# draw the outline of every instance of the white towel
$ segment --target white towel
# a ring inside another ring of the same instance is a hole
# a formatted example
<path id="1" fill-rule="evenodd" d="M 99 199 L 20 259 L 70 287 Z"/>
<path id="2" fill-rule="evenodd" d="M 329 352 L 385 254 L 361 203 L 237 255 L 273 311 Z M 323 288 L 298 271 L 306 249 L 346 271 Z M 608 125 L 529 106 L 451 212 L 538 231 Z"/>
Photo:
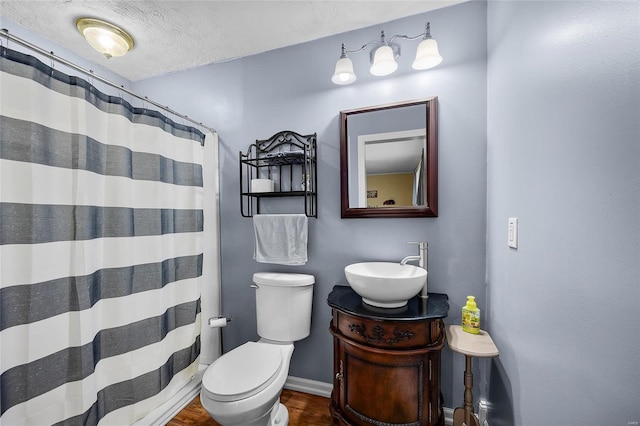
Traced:
<path id="1" fill-rule="evenodd" d="M 258 214 L 253 216 L 255 235 L 255 243 L 254 258 L 257 262 L 287 265 L 304 265 L 307 260 L 308 222 L 307 216 L 303 214 Z"/>

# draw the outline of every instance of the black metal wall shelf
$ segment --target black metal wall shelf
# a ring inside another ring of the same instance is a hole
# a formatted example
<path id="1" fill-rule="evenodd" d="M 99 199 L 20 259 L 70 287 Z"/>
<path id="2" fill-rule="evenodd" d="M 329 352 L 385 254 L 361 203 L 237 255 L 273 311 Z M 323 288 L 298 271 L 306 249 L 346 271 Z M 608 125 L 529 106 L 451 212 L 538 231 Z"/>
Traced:
<path id="1" fill-rule="evenodd" d="M 281 131 L 264 140 L 258 140 L 249 146 L 246 154 L 241 151 L 239 154 L 241 213 L 243 217 L 250 217 L 260 213 L 260 199 L 265 198 L 290 197 L 302 197 L 304 201 L 304 214 L 309 217 L 317 217 L 317 174 L 316 151 L 316 134 L 302 135 L 292 131 Z M 271 192 L 251 192 L 251 183 L 252 179 L 270 179 L 274 181 L 275 190 Z"/>

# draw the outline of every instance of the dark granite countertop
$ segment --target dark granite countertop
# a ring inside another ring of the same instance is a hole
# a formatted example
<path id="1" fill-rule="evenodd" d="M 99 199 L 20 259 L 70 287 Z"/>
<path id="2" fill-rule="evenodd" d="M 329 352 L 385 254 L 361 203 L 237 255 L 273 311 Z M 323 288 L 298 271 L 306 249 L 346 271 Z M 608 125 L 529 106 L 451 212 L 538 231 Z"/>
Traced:
<path id="1" fill-rule="evenodd" d="M 406 306 L 398 308 L 381 308 L 372 306 L 364 303 L 361 298 L 350 286 L 340 285 L 336 285 L 328 296 L 327 302 L 330 307 L 352 314 L 371 319 L 406 321 L 412 321 L 426 319 L 437 319 L 447 317 L 449 309 L 448 298 L 447 294 L 434 293 L 430 293 L 425 307 L 422 299 L 416 296 L 409 300 Z"/>

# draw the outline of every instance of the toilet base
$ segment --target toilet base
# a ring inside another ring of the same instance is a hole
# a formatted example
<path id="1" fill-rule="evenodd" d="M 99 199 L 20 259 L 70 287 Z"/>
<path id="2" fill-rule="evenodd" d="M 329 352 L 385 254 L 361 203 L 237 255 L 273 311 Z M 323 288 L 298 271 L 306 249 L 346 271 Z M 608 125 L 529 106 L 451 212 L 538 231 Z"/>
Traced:
<path id="1" fill-rule="evenodd" d="M 269 426 L 287 426 L 289 422 L 289 416 L 288 409 L 283 404 L 278 402 L 277 405 L 273 409 L 271 413 Z"/>
<path id="2" fill-rule="evenodd" d="M 219 420 L 214 418 L 214 420 L 219 421 L 221 425 L 226 426 L 288 426 L 289 422 L 289 415 L 288 410 L 278 399 L 269 412 L 257 419 L 251 420 L 250 421 L 245 419 L 238 423 L 229 423 L 224 421 L 220 422 Z"/>

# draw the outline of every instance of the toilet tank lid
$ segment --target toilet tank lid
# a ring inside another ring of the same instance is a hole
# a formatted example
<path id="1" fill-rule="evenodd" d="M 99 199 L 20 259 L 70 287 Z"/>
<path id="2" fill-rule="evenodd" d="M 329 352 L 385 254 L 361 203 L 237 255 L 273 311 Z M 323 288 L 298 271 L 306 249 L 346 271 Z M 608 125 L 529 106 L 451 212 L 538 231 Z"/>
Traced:
<path id="1" fill-rule="evenodd" d="M 268 286 L 274 286 L 289 287 L 313 285 L 315 282 L 315 276 L 307 274 L 287 273 L 260 272 L 253 274 L 253 282 L 256 284 L 260 284 Z"/>

